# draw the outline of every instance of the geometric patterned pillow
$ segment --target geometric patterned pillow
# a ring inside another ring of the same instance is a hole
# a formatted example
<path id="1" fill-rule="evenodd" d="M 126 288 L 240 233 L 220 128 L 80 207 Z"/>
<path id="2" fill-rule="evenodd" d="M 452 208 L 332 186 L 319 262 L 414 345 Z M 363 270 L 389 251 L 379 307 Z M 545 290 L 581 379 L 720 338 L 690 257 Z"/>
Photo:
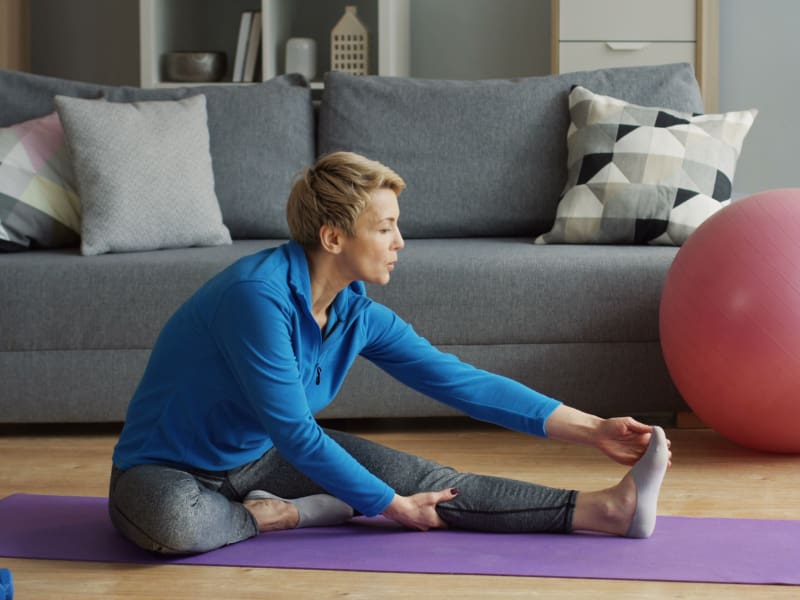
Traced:
<path id="1" fill-rule="evenodd" d="M 556 220 L 551 231 L 538 237 L 536 243 L 610 243 L 681 245 L 702 222 L 730 201 L 734 174 L 743 141 L 757 114 L 756 110 L 706 115 L 695 115 L 664 109 L 638 106 L 575 86 L 569 95 L 570 125 L 568 132 L 568 178 L 557 209 Z"/>
<path id="2" fill-rule="evenodd" d="M 58 115 L 54 112 L 49 115 L 0 129 L 0 251 L 17 251 L 32 247 L 53 248 L 78 245 L 80 228 L 80 207 L 62 127 Z"/>

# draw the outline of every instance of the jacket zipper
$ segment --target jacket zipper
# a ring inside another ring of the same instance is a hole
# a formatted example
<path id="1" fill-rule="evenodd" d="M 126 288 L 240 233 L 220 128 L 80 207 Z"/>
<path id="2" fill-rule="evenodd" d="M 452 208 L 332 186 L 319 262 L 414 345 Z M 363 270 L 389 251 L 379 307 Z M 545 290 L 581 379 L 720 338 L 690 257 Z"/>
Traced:
<path id="1" fill-rule="evenodd" d="M 319 362 L 318 362 L 315 368 L 316 372 L 316 376 L 315 381 L 316 385 L 320 385 L 321 381 L 322 369 Z M 338 327 L 340 322 L 338 319 L 333 325 L 329 331 L 325 334 L 323 338 L 323 342 L 329 338 Z M 322 356 L 321 354 L 320 359 L 321 361 Z"/>

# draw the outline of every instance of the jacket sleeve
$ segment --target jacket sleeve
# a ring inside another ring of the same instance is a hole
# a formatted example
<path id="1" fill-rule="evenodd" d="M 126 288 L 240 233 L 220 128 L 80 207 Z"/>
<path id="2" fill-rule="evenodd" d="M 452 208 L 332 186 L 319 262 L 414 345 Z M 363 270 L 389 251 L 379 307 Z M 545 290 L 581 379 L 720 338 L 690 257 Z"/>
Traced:
<path id="1" fill-rule="evenodd" d="M 367 339 L 362 355 L 401 382 L 420 392 L 457 409 L 474 418 L 503 426 L 514 430 L 546 437 L 545 421 L 561 403 L 508 378 L 481 370 L 459 360 L 456 356 L 439 351 L 391 310 L 374 302 L 369 308 L 366 321 Z"/>
<path id="2" fill-rule="evenodd" d="M 329 492 L 367 516 L 373 516 L 383 511 L 395 495 L 392 488 L 369 472 L 319 427 L 309 408 L 298 362 L 292 345 L 291 330 L 293 326 L 289 307 L 285 305 L 261 282 L 242 282 L 228 290 L 218 306 L 211 324 L 213 334 L 246 400 L 246 411 L 257 420 L 283 457 L 296 468 Z"/>

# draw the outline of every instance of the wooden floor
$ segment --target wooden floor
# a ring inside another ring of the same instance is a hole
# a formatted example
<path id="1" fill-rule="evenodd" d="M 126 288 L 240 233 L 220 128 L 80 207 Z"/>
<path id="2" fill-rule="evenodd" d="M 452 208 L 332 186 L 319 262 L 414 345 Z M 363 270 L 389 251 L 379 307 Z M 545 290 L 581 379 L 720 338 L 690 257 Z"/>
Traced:
<path id="1" fill-rule="evenodd" d="M 719 598 L 800 598 L 800 589 L 791 587 L 539 578 L 396 574 L 214 567 L 152 566 L 11 559 L 0 558 L 0 566 L 13 570 L 17 600 L 64 599 L 136 599 L 365 598 L 525 598 Z M 708 430 L 669 430 L 673 445 L 673 464 L 662 490 L 659 514 L 670 515 L 800 519 L 800 457 L 763 454 L 739 448 Z M 617 481 L 626 470 L 590 449 L 537 439 L 459 420 L 455 426 L 429 421 L 416 426 L 405 421 L 397 425 L 350 423 L 346 429 L 400 449 L 420 454 L 457 468 L 518 478 L 555 486 L 583 489 L 603 488 Z M 63 430 L 0 427 L 0 498 L 15 492 L 105 496 L 110 453 L 118 430 L 89 428 Z"/>

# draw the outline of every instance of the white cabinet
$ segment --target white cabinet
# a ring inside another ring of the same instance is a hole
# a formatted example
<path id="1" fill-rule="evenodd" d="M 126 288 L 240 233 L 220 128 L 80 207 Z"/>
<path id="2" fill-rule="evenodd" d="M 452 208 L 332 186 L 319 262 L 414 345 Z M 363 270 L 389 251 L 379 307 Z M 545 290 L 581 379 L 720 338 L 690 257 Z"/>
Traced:
<path id="1" fill-rule="evenodd" d="M 718 70 L 718 0 L 566 0 L 551 0 L 552 34 L 551 59 L 553 72 L 561 73 L 602 68 L 687 62 L 694 65 L 698 80 L 703 91 L 706 110 L 715 110 Z"/>
<path id="2" fill-rule="evenodd" d="M 318 79 L 330 67 L 330 32 L 351 0 L 139 0 L 140 32 L 140 78 L 142 87 L 155 87 L 176 84 L 164 81 L 162 68 L 163 54 L 174 51 L 223 51 L 227 57 L 229 82 L 234 62 L 241 14 L 248 9 L 261 11 L 263 36 L 261 60 L 261 79 L 267 79 L 283 73 L 286 41 L 292 37 L 311 37 L 317 41 Z M 383 75 L 409 75 L 409 0 L 358 0 L 359 16 L 370 32 L 370 61 L 373 73 Z"/>
<path id="3" fill-rule="evenodd" d="M 613 67 L 666 64 L 680 62 L 695 63 L 695 42 L 608 42 L 562 42 L 559 46 L 559 56 L 560 72 L 570 72 Z"/>
<path id="4" fill-rule="evenodd" d="M 694 0 L 561 0 L 558 2 L 559 26 L 559 40 L 563 42 L 606 41 L 673 41 L 693 42 L 696 38 L 695 14 L 696 8 Z"/>

